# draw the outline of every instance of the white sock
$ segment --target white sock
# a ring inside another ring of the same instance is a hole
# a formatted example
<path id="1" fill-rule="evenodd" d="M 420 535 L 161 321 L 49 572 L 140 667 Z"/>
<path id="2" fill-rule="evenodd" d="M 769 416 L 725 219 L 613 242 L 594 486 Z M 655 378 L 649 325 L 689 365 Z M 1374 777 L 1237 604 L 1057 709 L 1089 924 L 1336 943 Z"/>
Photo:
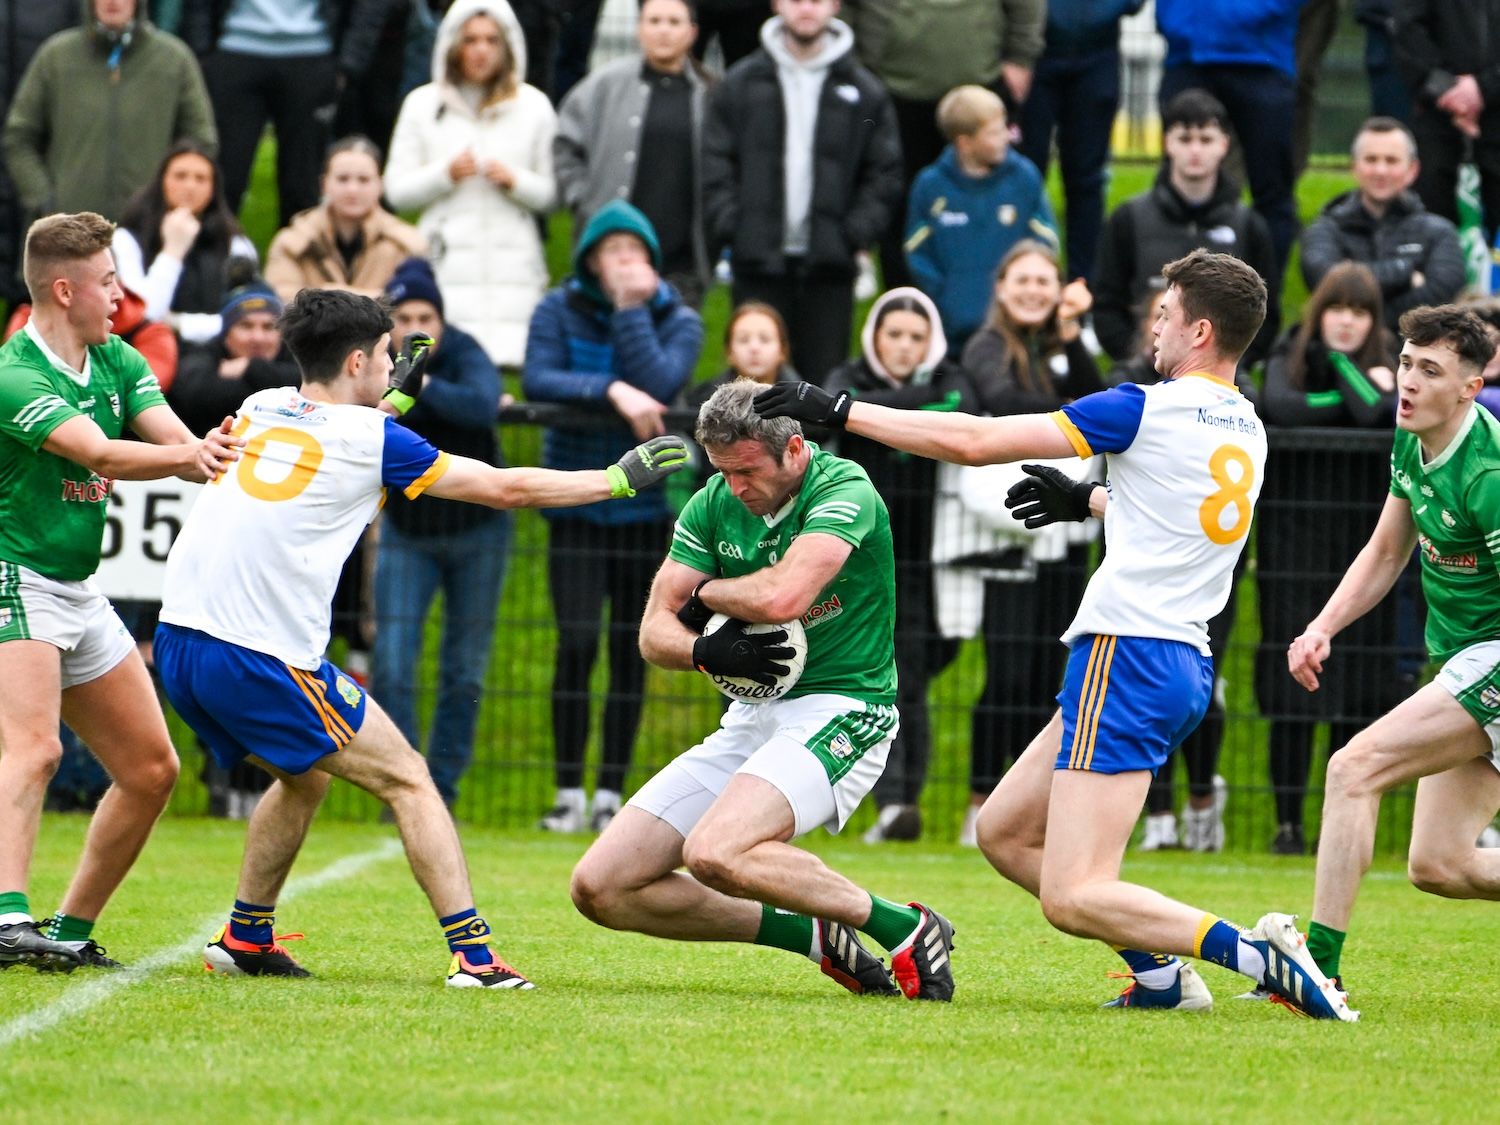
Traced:
<path id="1" fill-rule="evenodd" d="M 22 912 L 11 912 L 13 913 L 0 914 L 0 926 L 32 922 L 34 919 L 28 913 Z"/>
<path id="2" fill-rule="evenodd" d="M 811 943 L 808 956 L 815 964 L 821 965 L 822 958 L 821 945 L 823 920 L 814 918 L 813 923 L 813 929 Z"/>
<path id="3" fill-rule="evenodd" d="M 558 788 L 556 801 L 557 805 L 582 812 L 586 806 L 586 794 L 582 787 L 576 788 Z"/>
<path id="4" fill-rule="evenodd" d="M 1260 950 L 1241 936 L 1237 948 L 1237 971 L 1249 977 L 1258 986 L 1263 982 L 1266 972 L 1266 961 Z"/>
<path id="5" fill-rule="evenodd" d="M 1143 972 L 1134 973 L 1134 980 L 1143 987 L 1152 991 L 1160 991 L 1171 987 L 1177 979 L 1182 967 L 1182 962 L 1174 957 L 1168 964 Z"/>

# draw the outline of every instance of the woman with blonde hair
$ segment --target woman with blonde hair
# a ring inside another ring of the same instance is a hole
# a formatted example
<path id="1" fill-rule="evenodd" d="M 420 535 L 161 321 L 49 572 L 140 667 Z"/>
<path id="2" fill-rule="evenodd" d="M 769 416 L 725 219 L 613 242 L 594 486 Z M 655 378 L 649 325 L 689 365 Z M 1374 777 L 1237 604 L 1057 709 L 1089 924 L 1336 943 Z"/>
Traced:
<path id="1" fill-rule="evenodd" d="M 321 179 L 321 204 L 296 215 L 289 225 L 276 234 L 268 250 L 265 278 L 285 304 L 304 288 L 333 288 L 378 298 L 402 261 L 425 253 L 426 241 L 414 227 L 382 208 L 381 152 L 370 139 L 354 134 L 332 144 L 327 152 Z"/>
<path id="2" fill-rule="evenodd" d="M 430 259 L 446 303 L 447 319 L 475 336 L 496 365 L 519 367 L 523 361 L 530 315 L 546 289 L 548 277 L 537 219 L 555 207 L 557 196 L 551 154 L 558 119 L 546 95 L 526 82 L 526 48 L 520 25 L 506 0 L 455 0 L 440 24 L 433 49 L 431 82 L 412 91 L 403 102 L 393 135 L 386 173 L 387 196 L 396 209 L 421 211 L 418 226 L 430 244 Z"/>

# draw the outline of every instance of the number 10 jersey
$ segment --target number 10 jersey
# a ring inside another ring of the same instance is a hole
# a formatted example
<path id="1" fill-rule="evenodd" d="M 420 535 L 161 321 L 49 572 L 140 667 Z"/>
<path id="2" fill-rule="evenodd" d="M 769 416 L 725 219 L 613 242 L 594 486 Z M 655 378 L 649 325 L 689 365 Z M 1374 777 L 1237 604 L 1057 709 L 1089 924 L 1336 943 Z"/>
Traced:
<path id="1" fill-rule="evenodd" d="M 416 498 L 446 471 L 449 457 L 381 411 L 366 406 L 314 402 L 292 389 L 276 387 L 247 397 L 237 414 L 234 431 L 248 441 L 238 462 L 202 490 L 167 561 L 161 620 L 267 654 L 303 670 L 318 670 L 329 639 L 331 605 L 340 570 L 363 530 L 380 508 L 386 486 L 399 487 L 408 498 Z"/>
<path id="2" fill-rule="evenodd" d="M 1105 557 L 1089 583 L 1077 613 L 1061 640 L 1068 643 L 1088 633 L 1184 641 L 1209 656 L 1207 622 L 1227 604 L 1234 567 L 1248 540 L 1254 505 L 1262 487 L 1266 454 L 1266 434 L 1249 401 L 1230 384 L 1211 376 L 1194 374 L 1147 386 L 1127 384 L 1080 399 L 1052 414 L 1081 457 L 1106 454 L 1109 501 L 1105 518 Z"/>

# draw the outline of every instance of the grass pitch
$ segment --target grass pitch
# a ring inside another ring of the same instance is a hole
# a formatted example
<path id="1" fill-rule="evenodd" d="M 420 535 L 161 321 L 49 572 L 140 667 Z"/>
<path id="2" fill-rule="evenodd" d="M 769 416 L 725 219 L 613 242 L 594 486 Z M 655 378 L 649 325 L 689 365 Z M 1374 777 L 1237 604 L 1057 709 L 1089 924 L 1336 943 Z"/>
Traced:
<path id="1" fill-rule="evenodd" d="M 445 955 L 438 931 L 387 827 L 319 822 L 283 901 L 278 929 L 308 932 L 292 950 L 317 978 L 300 982 L 206 976 L 197 952 L 231 904 L 243 825 L 174 817 L 163 822 L 97 935 L 135 973 L 46 976 L 22 967 L 0 974 L 0 1099 L 20 1117 L 72 1121 L 255 1119 L 769 1120 L 776 1119 L 1197 1120 L 1237 1114 L 1320 1120 L 1480 1120 L 1489 1116 L 1482 1082 L 1494 1055 L 1494 905 L 1440 901 L 1415 892 L 1392 864 L 1378 865 L 1366 887 L 1345 963 L 1365 1018 L 1355 1026 L 1311 1022 L 1265 1003 L 1234 1002 L 1243 978 L 1205 966 L 1218 1003 L 1210 1014 L 1096 1011 L 1118 986 L 1103 975 L 1118 964 L 1106 949 L 1052 932 L 1030 899 L 1002 882 L 975 853 L 936 845 L 865 847 L 856 840 L 813 839 L 829 862 L 882 895 L 923 898 L 948 914 L 958 929 L 952 1006 L 849 996 L 794 955 L 750 947 L 668 943 L 596 929 L 571 910 L 566 878 L 586 839 L 464 828 L 477 894 L 504 954 L 539 983 L 536 992 L 496 994 L 444 990 Z M 1126 875 L 1248 924 L 1271 908 L 1307 912 L 1312 891 L 1312 860 L 1173 855 L 1131 858 Z M 82 841 L 83 818 L 49 816 L 42 829 L 32 900 L 43 912 L 54 907 Z"/>

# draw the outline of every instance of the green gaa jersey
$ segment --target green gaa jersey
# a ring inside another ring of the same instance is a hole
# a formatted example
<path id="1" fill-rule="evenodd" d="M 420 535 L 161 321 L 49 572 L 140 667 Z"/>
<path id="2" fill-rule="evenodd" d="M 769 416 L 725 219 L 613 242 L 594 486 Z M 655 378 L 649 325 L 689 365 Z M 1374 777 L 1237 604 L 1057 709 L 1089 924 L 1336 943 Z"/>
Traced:
<path id="1" fill-rule="evenodd" d="M 1427 603 L 1426 643 L 1431 659 L 1441 662 L 1474 643 L 1500 639 L 1500 422 L 1476 403 L 1449 447 L 1424 465 L 1419 439 L 1411 432 L 1396 430 L 1391 461 L 1391 494 L 1409 501 L 1419 536 L 1423 590 Z"/>
<path id="2" fill-rule="evenodd" d="M 80 415 L 92 418 L 110 439 L 120 438 L 127 422 L 148 408 L 166 403 L 155 377 L 141 355 L 117 337 L 87 349 L 84 379 L 64 367 L 41 344 L 29 325 L 0 347 L 0 558 L 60 581 L 80 581 L 92 575 L 99 565 L 104 526 L 112 482 L 71 461 L 40 448 L 59 425 Z"/>
<path id="3" fill-rule="evenodd" d="M 831 692 L 882 705 L 894 702 L 896 683 L 893 636 L 895 613 L 894 560 L 888 510 L 862 467 L 809 444 L 812 454 L 800 491 L 774 516 L 756 517 L 732 494 L 721 474 L 715 474 L 686 504 L 675 527 L 668 557 L 710 576 L 739 577 L 776 564 L 798 536 L 812 533 L 831 534 L 849 543 L 854 548 L 838 574 L 802 618 L 809 644 L 803 675 L 784 699 Z"/>

